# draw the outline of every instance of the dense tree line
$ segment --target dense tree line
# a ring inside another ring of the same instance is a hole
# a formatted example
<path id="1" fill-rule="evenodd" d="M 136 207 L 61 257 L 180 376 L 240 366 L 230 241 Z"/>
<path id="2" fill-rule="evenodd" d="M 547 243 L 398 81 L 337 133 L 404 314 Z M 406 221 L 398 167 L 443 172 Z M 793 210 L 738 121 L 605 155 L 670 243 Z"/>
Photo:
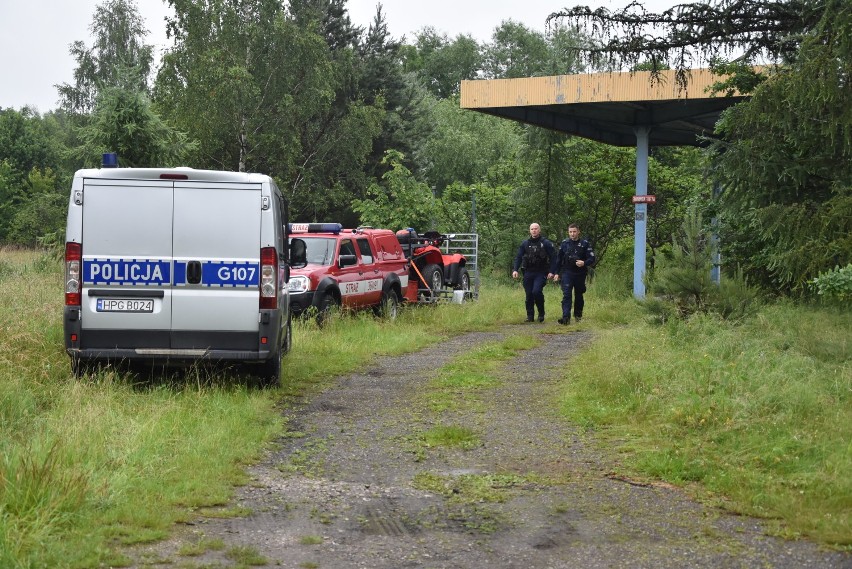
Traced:
<path id="1" fill-rule="evenodd" d="M 823 272 L 852 264 L 852 33 L 852 4 L 847 0 L 714 0 L 677 5 L 659 14 L 646 12 L 640 4 L 632 4 L 620 11 L 594 10 L 580 6 L 552 14 L 550 20 L 596 36 L 595 42 L 576 51 L 583 61 L 611 67 L 644 63 L 652 69 L 675 68 L 682 84 L 689 80 L 689 68 L 703 63 L 731 77 L 717 86 L 720 94 L 736 89 L 753 97 L 727 110 L 717 127 L 718 136 L 709 152 L 710 169 L 723 191 L 713 214 L 723 217 L 723 255 L 729 266 L 739 266 L 752 281 L 779 293 L 804 293 L 808 283 Z M 754 64 L 764 64 L 763 71 L 755 71 Z"/>
<path id="2" fill-rule="evenodd" d="M 622 260 L 633 229 L 634 152 L 461 110 L 458 101 L 460 80 L 590 72 L 611 65 L 685 68 L 701 54 L 722 70 L 735 70 L 731 85 L 754 92 L 752 102 L 735 107 L 721 122 L 719 142 L 706 157 L 694 149 L 652 149 L 649 189 L 659 200 L 650 210 L 649 244 L 654 252 L 667 250 L 688 206 L 702 204 L 710 220 L 712 180 L 722 180 L 726 192 L 717 207 L 725 221 L 726 256 L 763 284 L 791 292 L 829 266 L 849 262 L 850 109 L 849 98 L 849 6 L 841 0 L 790 0 L 774 3 L 723 0 L 680 6 L 656 16 L 634 6 L 618 13 L 578 8 L 553 14 L 545 34 L 509 20 L 497 25 L 490 40 L 481 43 L 466 34 L 452 38 L 433 28 L 423 28 L 411 38 L 392 38 L 380 4 L 367 29 L 352 25 L 344 0 L 169 0 L 175 15 L 166 24 L 171 43 L 159 62 L 144 42 L 145 26 L 132 0 L 107 0 L 95 11 L 92 46 L 78 40 L 70 48 L 76 62 L 73 84 L 57 85 L 61 106 L 41 116 L 30 109 L 0 109 L 0 242 L 34 244 L 40 239 L 61 239 L 69 180 L 77 168 L 98 166 L 102 152 L 118 151 L 122 166 L 176 166 L 261 172 L 273 175 L 287 195 L 299 221 L 336 220 L 346 223 L 468 232 L 475 220 L 487 264 L 503 270 L 530 220 L 539 221 L 551 238 L 560 239 L 569 220 L 579 222 L 604 259 Z M 779 63 L 771 80 L 748 73 L 751 55 Z M 818 216 L 819 230 L 812 233 L 801 230 L 808 216 Z M 778 145 L 754 135 L 768 132 L 786 142 Z M 720 58 L 735 53 L 743 59 L 733 64 Z M 645 34 L 647 24 L 657 25 L 658 36 Z M 821 80 L 806 84 L 807 73 Z M 796 113 L 780 112 L 795 103 Z"/>

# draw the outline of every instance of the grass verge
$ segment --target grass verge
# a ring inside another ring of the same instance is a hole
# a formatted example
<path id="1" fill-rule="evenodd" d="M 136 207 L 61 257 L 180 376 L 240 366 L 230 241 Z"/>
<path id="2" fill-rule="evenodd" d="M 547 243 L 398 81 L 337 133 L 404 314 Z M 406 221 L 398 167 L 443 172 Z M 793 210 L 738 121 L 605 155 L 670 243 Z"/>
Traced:
<path id="1" fill-rule="evenodd" d="M 478 303 L 406 309 L 395 323 L 383 322 L 363 313 L 331 322 L 320 331 L 312 322 L 297 322 L 293 350 L 285 360 L 281 390 L 256 390 L 239 375 L 201 368 L 151 381 L 109 369 L 86 381 L 74 381 L 62 343 L 62 264 L 33 251 L 0 251 L 0 568 L 120 566 L 129 562 L 121 553 L 123 545 L 161 539 L 174 523 L 229 502 L 233 486 L 245 483 L 245 464 L 252 463 L 285 428 L 278 408 L 280 401 L 314 392 L 339 374 L 361 368 L 374 357 L 408 352 L 434 344 L 451 335 L 521 321 L 524 297 L 518 283 L 485 285 Z M 767 308 L 753 319 L 735 326 L 701 318 L 662 329 L 646 326 L 632 300 L 597 297 L 591 285 L 585 325 L 600 328 L 599 339 L 571 366 L 563 397 L 572 419 L 623 438 L 632 469 L 673 481 L 698 481 L 733 509 L 779 518 L 779 533 L 810 536 L 825 543 L 849 544 L 852 491 L 850 484 L 850 317 L 783 305 Z M 454 380 L 473 386 L 481 379 L 450 371 L 428 389 L 437 394 L 452 392 Z M 489 365 L 496 353 L 485 351 L 460 364 L 466 369 Z M 557 287 L 547 287 L 549 312 L 559 306 Z"/>
<path id="2" fill-rule="evenodd" d="M 224 511 L 235 485 L 245 484 L 245 465 L 257 460 L 264 448 L 286 428 L 278 408 L 282 399 L 310 393 L 338 374 L 357 369 L 378 355 L 402 353 L 422 348 L 451 334 L 485 328 L 518 319 L 522 300 L 519 287 L 506 287 L 474 304 L 407 308 L 397 322 L 386 323 L 365 314 L 344 318 L 320 330 L 311 322 L 297 322 L 293 351 L 286 359 L 281 390 L 256 390 L 244 377 L 221 370 L 198 368 L 152 379 L 108 368 L 85 381 L 74 380 L 63 346 L 61 321 L 63 278 L 61 262 L 35 251 L 0 250 L 0 513 L 0 568 L 122 566 L 130 562 L 122 553 L 123 546 L 164 538 L 175 522 L 189 520 L 199 513 Z"/>
<path id="3" fill-rule="evenodd" d="M 612 326 L 573 362 L 564 385 L 563 406 L 566 417 L 619 441 L 626 467 L 637 473 L 685 485 L 700 483 L 700 493 L 735 511 L 772 519 L 775 533 L 787 537 L 807 536 L 844 549 L 852 544 L 852 353 L 850 338 L 852 315 L 781 303 L 763 309 L 757 316 L 737 324 L 702 315 L 662 327 L 645 324 L 639 316 L 630 326 Z"/>

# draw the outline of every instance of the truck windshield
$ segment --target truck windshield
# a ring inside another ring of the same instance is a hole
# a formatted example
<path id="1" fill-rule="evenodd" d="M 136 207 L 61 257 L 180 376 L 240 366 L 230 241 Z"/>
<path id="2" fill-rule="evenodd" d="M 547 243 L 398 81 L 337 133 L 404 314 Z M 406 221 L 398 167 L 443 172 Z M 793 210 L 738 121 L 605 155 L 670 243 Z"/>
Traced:
<path id="1" fill-rule="evenodd" d="M 330 238 L 308 237 L 299 237 L 306 243 L 307 249 L 307 261 L 309 264 L 328 265 L 332 264 L 333 260 L 336 243 L 336 239 Z"/>

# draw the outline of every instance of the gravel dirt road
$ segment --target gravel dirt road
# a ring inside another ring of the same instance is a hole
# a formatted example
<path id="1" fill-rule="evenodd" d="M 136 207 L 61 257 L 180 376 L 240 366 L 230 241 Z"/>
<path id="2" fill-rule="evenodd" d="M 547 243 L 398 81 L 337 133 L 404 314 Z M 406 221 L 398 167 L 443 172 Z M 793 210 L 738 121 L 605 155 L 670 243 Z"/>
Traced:
<path id="1" fill-rule="evenodd" d="M 792 542 L 766 536 L 760 520 L 732 515 L 691 500 L 684 492 L 665 484 L 641 484 L 618 475 L 617 452 L 558 417 L 553 396 L 573 356 L 592 338 L 589 332 L 532 324 L 505 327 L 494 333 L 471 333 L 448 340 L 439 347 L 401 356 L 383 358 L 361 372 L 338 378 L 327 390 L 285 410 L 290 432 L 260 463 L 250 469 L 251 484 L 236 490 L 233 507 L 245 508 L 251 514 L 237 518 L 206 518 L 176 529 L 173 539 L 129 552 L 137 561 L 136 567 L 237 567 L 255 563 L 299 569 L 375 568 L 494 569 L 560 568 L 852 568 L 852 554 L 825 551 L 806 541 Z M 515 334 L 535 334 L 541 343 L 503 365 L 496 385 L 482 390 L 463 408 L 437 413 L 426 405 L 422 387 L 444 363 L 474 347 Z M 422 446 L 423 433 L 437 425 L 465 425 L 478 435 L 481 445 L 468 449 Z"/>

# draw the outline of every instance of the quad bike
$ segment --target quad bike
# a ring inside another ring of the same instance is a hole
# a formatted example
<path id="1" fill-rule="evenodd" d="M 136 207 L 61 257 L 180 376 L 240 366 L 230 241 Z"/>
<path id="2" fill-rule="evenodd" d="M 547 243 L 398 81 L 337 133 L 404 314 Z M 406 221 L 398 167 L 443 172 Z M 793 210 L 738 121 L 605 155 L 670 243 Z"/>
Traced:
<path id="1" fill-rule="evenodd" d="M 430 231 L 419 236 L 413 228 L 397 231 L 396 235 L 410 264 L 410 269 L 408 289 L 405 294 L 406 298 L 429 303 L 437 302 L 444 296 L 452 296 L 455 291 L 463 291 L 464 296 L 470 293 L 471 287 L 471 279 L 466 267 L 467 261 L 463 254 L 445 252 L 440 249 L 441 245 L 450 241 L 453 236 Z"/>

